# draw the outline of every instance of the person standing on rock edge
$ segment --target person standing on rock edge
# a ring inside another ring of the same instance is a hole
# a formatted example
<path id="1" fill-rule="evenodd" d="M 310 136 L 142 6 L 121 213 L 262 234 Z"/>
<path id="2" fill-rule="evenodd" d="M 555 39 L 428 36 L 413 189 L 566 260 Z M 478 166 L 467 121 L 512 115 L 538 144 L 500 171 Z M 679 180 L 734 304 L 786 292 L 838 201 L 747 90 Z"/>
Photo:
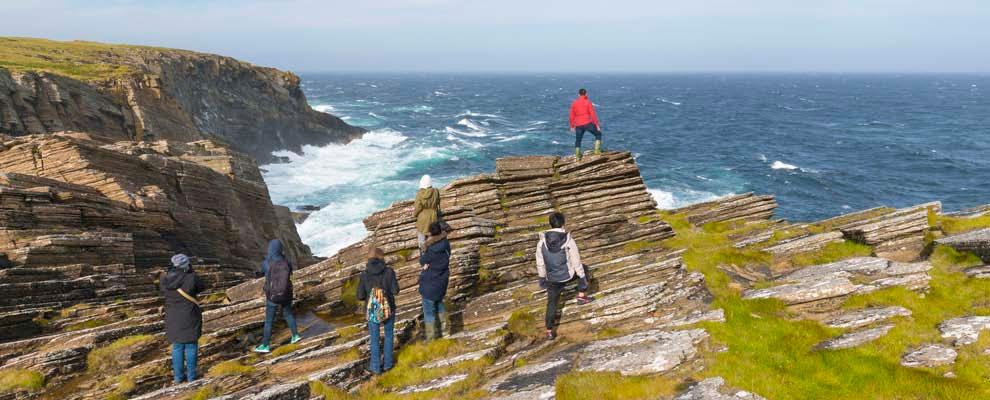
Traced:
<path id="1" fill-rule="evenodd" d="M 601 154 L 602 136 L 600 125 L 593 103 L 588 98 L 586 89 L 580 89 L 578 98 L 573 101 L 571 106 L 569 119 L 570 125 L 570 131 L 576 135 L 575 140 L 575 157 L 579 162 L 582 157 L 582 140 L 585 132 L 591 132 L 595 137 L 595 141 L 594 154 Z"/>
<path id="2" fill-rule="evenodd" d="M 555 328 L 557 309 L 560 295 L 566 284 L 578 276 L 578 286 L 577 303 L 583 305 L 595 300 L 585 292 L 588 288 L 588 282 L 576 242 L 563 227 L 565 220 L 564 215 L 558 212 L 554 212 L 548 217 L 551 229 L 540 234 L 540 238 L 536 250 L 536 261 L 540 287 L 547 290 L 547 303 L 545 321 L 546 335 L 549 340 L 556 338 Z"/>
<path id="3" fill-rule="evenodd" d="M 414 204 L 414 213 L 416 218 L 416 222 L 418 245 L 421 251 L 425 249 L 424 244 L 429 231 L 430 225 L 439 220 L 440 212 L 440 194 L 438 190 L 432 187 L 432 181 L 430 175 L 423 175 L 420 181 L 419 187 Z"/>
<path id="4" fill-rule="evenodd" d="M 203 283 L 193 271 L 188 257 L 183 254 L 176 254 L 171 259 L 172 265 L 166 272 L 159 282 L 160 290 L 165 300 L 165 326 L 167 339 L 172 345 L 172 366 L 175 383 L 190 382 L 196 380 L 198 341 L 202 333 L 202 313 L 196 297 L 205 289 Z"/>
<path id="5" fill-rule="evenodd" d="M 372 374 L 379 375 L 390 369 L 394 366 L 393 350 L 395 310 L 395 303 L 394 296 L 400 291 L 395 271 L 387 266 L 384 260 L 384 253 L 380 248 L 374 247 L 370 249 L 366 268 L 360 275 L 356 291 L 356 299 L 366 302 L 366 316 L 368 321 L 370 352 L 369 369 Z M 380 329 L 384 329 L 384 350 L 380 341 Z"/>
<path id="6" fill-rule="evenodd" d="M 426 340 L 433 340 L 442 337 L 442 327 L 449 324 L 445 323 L 446 314 L 443 302 L 449 283 L 449 266 L 451 251 L 451 246 L 439 222 L 435 222 L 428 227 L 430 235 L 425 244 L 425 249 L 420 256 L 419 262 L 422 268 L 419 278 L 418 290 L 422 298 L 423 310 L 423 322 Z"/>
<path id="7" fill-rule="evenodd" d="M 265 318 L 262 343 L 252 350 L 259 353 L 270 353 L 270 342 L 272 334 L 272 327 L 277 311 L 281 308 L 283 316 L 291 332 L 290 344 L 294 344 L 302 339 L 298 332 L 292 309 L 293 291 L 291 277 L 293 266 L 284 254 L 282 241 L 274 239 L 269 242 L 268 255 L 261 265 L 261 274 L 265 277 L 264 290 L 266 299 Z"/>

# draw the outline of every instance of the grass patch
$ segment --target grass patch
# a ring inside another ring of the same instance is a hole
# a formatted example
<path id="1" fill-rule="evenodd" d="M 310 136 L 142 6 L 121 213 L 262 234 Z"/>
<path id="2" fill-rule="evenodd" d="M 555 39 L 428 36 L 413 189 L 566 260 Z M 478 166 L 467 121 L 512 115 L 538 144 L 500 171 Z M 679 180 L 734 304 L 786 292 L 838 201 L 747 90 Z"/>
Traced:
<path id="1" fill-rule="evenodd" d="M 210 385 L 202 388 L 197 391 L 191 395 L 186 399 L 190 400 L 205 400 L 222 395 L 222 392 L 215 386 Z"/>
<path id="2" fill-rule="evenodd" d="M 122 76 L 136 72 L 135 68 L 124 65 L 123 56 L 136 53 L 142 49 L 155 49 L 150 47 L 123 45 L 117 45 L 80 41 L 55 41 L 43 39 L 27 38 L 0 37 L 0 66 L 14 72 L 39 71 L 54 73 L 85 81 L 100 80 Z"/>
<path id="3" fill-rule="evenodd" d="M 797 320 L 781 302 L 772 299 L 742 300 L 737 291 L 732 289 L 727 274 L 717 267 L 722 261 L 766 261 L 766 255 L 735 250 L 725 237 L 733 232 L 706 231 L 685 223 L 682 216 L 668 215 L 668 219 L 677 231 L 677 236 L 664 242 L 667 247 L 686 249 L 684 259 L 688 268 L 705 274 L 708 286 L 715 298 L 711 306 L 725 310 L 725 323 L 705 322 L 700 324 L 710 333 L 712 343 L 725 345 L 728 351 L 705 353 L 707 369 L 696 375 L 696 379 L 715 376 L 723 376 L 729 385 L 757 393 L 767 398 L 779 400 L 820 398 L 841 399 L 972 399 L 990 397 L 990 367 L 974 345 L 961 348 L 959 362 L 952 369 L 958 378 L 952 379 L 941 377 L 947 368 L 930 370 L 905 368 L 899 365 L 900 357 L 911 345 L 938 340 L 937 324 L 948 318 L 964 315 L 990 313 L 990 281 L 972 280 L 955 271 L 979 262 L 978 258 L 937 247 L 931 259 L 934 265 L 932 291 L 925 296 L 898 287 L 851 298 L 845 306 L 856 308 L 874 305 L 900 305 L 911 309 L 916 315 L 895 320 L 896 326 L 888 335 L 874 342 L 857 348 L 834 351 L 814 350 L 815 345 L 842 332 L 808 320 Z M 839 244 L 807 258 L 817 263 L 863 254 L 866 248 L 861 245 Z M 586 398 L 597 387 L 592 383 L 578 391 L 566 392 L 568 382 L 558 381 L 558 397 L 565 399 L 574 394 Z"/>
<path id="4" fill-rule="evenodd" d="M 68 325 L 62 331 L 69 332 L 76 331 L 94 328 L 107 325 L 117 321 L 101 318 L 92 319 L 77 323 Z"/>
<path id="5" fill-rule="evenodd" d="M 975 217 L 956 217 L 941 215 L 936 215 L 936 223 L 944 233 L 951 235 L 990 227 L 990 215 L 986 215 Z M 930 218 L 929 222 L 932 222 Z"/>
<path id="6" fill-rule="evenodd" d="M 359 334 L 363 331 L 362 326 L 358 324 L 359 325 L 350 325 L 342 327 L 337 329 L 337 333 L 339 334 L 340 338 L 350 338 L 355 336 Z"/>
<path id="7" fill-rule="evenodd" d="M 830 263 L 854 257 L 864 257 L 874 254 L 871 246 L 850 241 L 843 241 L 828 244 L 821 249 L 795 255 L 790 258 L 790 264 L 793 266 L 806 266 Z"/>
<path id="8" fill-rule="evenodd" d="M 123 357 L 132 352 L 135 348 L 156 340 L 155 336 L 147 335 L 136 335 L 121 338 L 106 346 L 91 351 L 87 356 L 87 367 L 89 371 L 100 371 L 115 370 L 124 366 L 121 362 Z"/>
<path id="9" fill-rule="evenodd" d="M 622 334 L 622 331 L 612 327 L 606 327 L 599 330 L 595 333 L 595 338 L 599 340 L 614 337 Z"/>
<path id="10" fill-rule="evenodd" d="M 521 250 L 519 251 L 517 251 L 512 254 L 512 257 L 516 258 L 523 257 L 525 256 L 525 252 Z"/>
<path id="11" fill-rule="evenodd" d="M 379 377 L 377 384 L 386 388 L 400 388 L 427 382 L 440 377 L 462 372 L 470 367 L 481 367 L 490 364 L 490 360 L 475 360 L 483 363 L 471 362 L 458 364 L 458 368 L 451 367 L 426 369 L 419 367 L 428 362 L 462 353 L 467 350 L 460 346 L 456 341 L 448 339 L 441 339 L 427 342 L 417 342 L 406 346 L 400 350 L 396 356 L 397 363 L 393 369 Z"/>
<path id="12" fill-rule="evenodd" d="M 571 372 L 558 377 L 555 384 L 556 390 L 556 398 L 562 400 L 581 400 L 585 399 L 608 400 L 619 400 L 656 399 L 675 394 L 678 388 L 676 382 L 664 376 L 624 376 L 616 372 Z"/>
<path id="13" fill-rule="evenodd" d="M 227 296 L 225 292 L 224 291 L 213 293 L 204 297 L 202 301 L 204 303 L 210 304 L 211 303 L 220 303 L 224 302 L 227 298 Z"/>
<path id="14" fill-rule="evenodd" d="M 299 349 L 301 345 L 297 344 L 286 344 L 275 349 L 270 353 L 270 357 L 276 357 L 291 353 Z"/>
<path id="15" fill-rule="evenodd" d="M 206 376 L 213 377 L 241 375 L 245 375 L 254 372 L 255 368 L 252 366 L 243 364 L 237 360 L 229 360 L 216 364 L 209 369 Z"/>
<path id="16" fill-rule="evenodd" d="M 310 391 L 311 396 L 319 396 L 326 400 L 349 400 L 355 398 L 345 391 L 333 386 L 327 385 L 319 381 L 310 381 Z"/>
<path id="17" fill-rule="evenodd" d="M 45 378 L 41 373 L 34 371 L 22 369 L 6 369 L 0 371 L 0 393 L 11 392 L 20 389 L 32 391 L 40 389 L 45 386 Z"/>
<path id="18" fill-rule="evenodd" d="M 508 330 L 514 335 L 518 337 L 523 337 L 532 339 L 536 339 L 540 337 L 544 334 L 541 327 L 533 313 L 525 309 L 521 308 L 513 311 L 508 319 L 507 326 Z"/>
<path id="19" fill-rule="evenodd" d="M 359 283 L 359 277 L 355 277 L 349 280 L 348 280 L 342 285 L 340 298 L 344 305 L 353 308 L 361 307 L 361 301 L 358 300 L 356 290 Z"/>

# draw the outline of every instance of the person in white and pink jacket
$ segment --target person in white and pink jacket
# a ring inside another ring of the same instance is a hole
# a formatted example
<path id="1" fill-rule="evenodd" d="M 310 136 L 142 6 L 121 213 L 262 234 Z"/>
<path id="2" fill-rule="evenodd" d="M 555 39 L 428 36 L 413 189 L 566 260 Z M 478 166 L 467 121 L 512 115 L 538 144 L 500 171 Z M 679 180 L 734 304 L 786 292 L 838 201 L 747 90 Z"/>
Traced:
<path id="1" fill-rule="evenodd" d="M 540 287 L 547 290 L 547 304 L 545 320 L 546 333 L 547 339 L 552 340 L 556 337 L 555 327 L 558 304 L 561 292 L 567 283 L 578 277 L 578 286 L 577 303 L 583 305 L 595 300 L 586 294 L 588 287 L 588 282 L 577 244 L 568 232 L 563 229 L 565 221 L 563 214 L 556 212 L 548 216 L 551 229 L 540 234 L 540 239 L 536 249 L 536 258 L 537 270 L 540 280 Z"/>

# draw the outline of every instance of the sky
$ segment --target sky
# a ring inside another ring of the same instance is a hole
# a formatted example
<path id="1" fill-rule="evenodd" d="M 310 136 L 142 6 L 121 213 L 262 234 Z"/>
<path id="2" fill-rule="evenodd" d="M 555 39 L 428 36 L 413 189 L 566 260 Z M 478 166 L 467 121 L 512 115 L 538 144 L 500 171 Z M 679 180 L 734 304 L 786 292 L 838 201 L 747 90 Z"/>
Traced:
<path id="1" fill-rule="evenodd" d="M 21 36 L 163 46 L 223 54 L 258 64 L 301 72 L 337 71 L 528 72 L 938 72 L 990 72 L 990 0 L 557 0 L 240 0 L 193 1 L 185 0 L 0 0 L 0 36 Z"/>

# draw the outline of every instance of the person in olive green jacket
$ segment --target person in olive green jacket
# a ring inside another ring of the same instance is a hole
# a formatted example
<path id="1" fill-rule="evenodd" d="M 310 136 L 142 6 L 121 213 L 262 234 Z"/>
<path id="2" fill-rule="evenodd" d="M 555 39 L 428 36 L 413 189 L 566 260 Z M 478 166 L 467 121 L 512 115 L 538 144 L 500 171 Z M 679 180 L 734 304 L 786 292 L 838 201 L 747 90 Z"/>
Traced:
<path id="1" fill-rule="evenodd" d="M 418 245 L 422 250 L 429 231 L 430 225 L 439 220 L 440 212 L 440 194 L 438 190 L 432 187 L 432 182 L 429 175 L 423 175 L 420 181 L 419 190 L 416 195 L 414 206 L 415 210 L 416 222 Z"/>

